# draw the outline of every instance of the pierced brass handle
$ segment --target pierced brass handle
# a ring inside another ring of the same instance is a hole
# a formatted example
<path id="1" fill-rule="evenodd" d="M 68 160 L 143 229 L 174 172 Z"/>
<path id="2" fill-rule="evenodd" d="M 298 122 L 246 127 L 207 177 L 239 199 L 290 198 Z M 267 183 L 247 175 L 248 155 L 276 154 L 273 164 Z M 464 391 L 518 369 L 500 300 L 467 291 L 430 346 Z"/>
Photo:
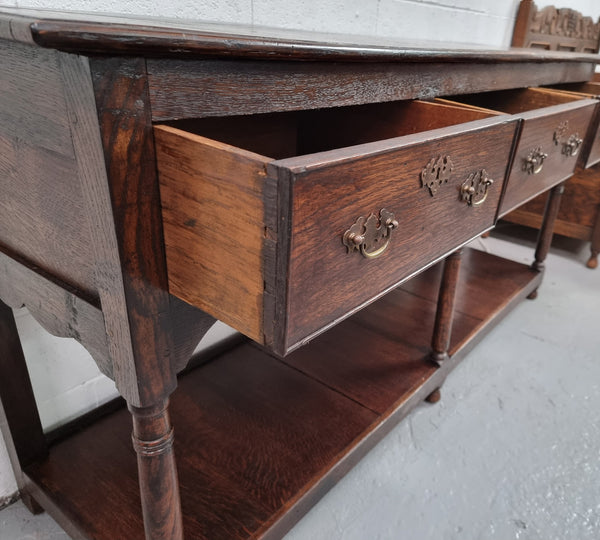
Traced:
<path id="1" fill-rule="evenodd" d="M 367 217 L 361 216 L 356 221 L 344 234 L 342 240 L 343 244 L 347 247 L 347 252 L 359 251 L 361 255 L 368 259 L 373 259 L 382 255 L 388 247 L 391 239 L 391 231 L 398 227 L 398 223 L 393 213 L 381 208 L 378 217 L 372 213 Z"/>
<path id="2" fill-rule="evenodd" d="M 528 154 L 528 156 L 524 160 L 523 166 L 523 170 L 530 174 L 538 174 L 542 170 L 544 161 L 548 156 L 548 154 L 542 151 L 541 147 L 537 147 Z"/>
<path id="3" fill-rule="evenodd" d="M 578 133 L 573 133 L 575 134 L 570 135 L 567 141 L 563 142 L 562 147 L 562 153 L 566 156 L 577 156 L 581 147 L 583 140 L 584 139 L 580 138 Z"/>
<path id="4" fill-rule="evenodd" d="M 463 183 L 460 188 L 461 200 L 465 202 L 470 206 L 477 206 L 482 204 L 487 198 L 489 192 L 489 188 L 494 182 L 488 175 L 485 169 L 470 174 L 468 178 Z"/>

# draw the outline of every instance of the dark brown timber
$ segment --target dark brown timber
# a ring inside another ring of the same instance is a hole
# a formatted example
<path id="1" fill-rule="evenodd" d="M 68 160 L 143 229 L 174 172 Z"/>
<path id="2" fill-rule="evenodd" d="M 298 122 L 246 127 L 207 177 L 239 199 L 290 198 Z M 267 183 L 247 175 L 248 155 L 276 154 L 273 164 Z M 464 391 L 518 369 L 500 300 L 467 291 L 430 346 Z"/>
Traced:
<path id="1" fill-rule="evenodd" d="M 22 469 L 47 457 L 47 447 L 29 376 L 12 310 L 0 300 L 0 429 L 8 448 L 12 466 L 23 501 L 34 514 L 40 511 L 39 507 L 28 491 Z"/>
<path id="2" fill-rule="evenodd" d="M 444 270 L 439 293 L 434 330 L 431 345 L 431 360 L 438 364 L 448 359 L 449 355 L 448 353 L 452 332 L 456 294 L 460 270 L 462 250 L 458 250 L 446 258 L 444 262 Z"/>
<path id="3" fill-rule="evenodd" d="M 535 254 L 535 260 L 532 265 L 532 268 L 538 271 L 544 270 L 544 262 L 548 254 L 552 239 L 554 222 L 558 213 L 561 197 L 564 191 L 564 184 L 560 184 L 551 189 L 549 194 L 544 215 L 544 220 L 540 229 Z"/>
<path id="4" fill-rule="evenodd" d="M 133 407 L 129 408 L 133 418 L 133 445 L 137 454 L 139 481 L 142 498 L 142 507 L 146 537 L 150 540 L 183 540 L 183 530 L 179 489 L 173 446 L 173 431 L 168 412 L 168 399 L 153 407 L 141 408 Z"/>

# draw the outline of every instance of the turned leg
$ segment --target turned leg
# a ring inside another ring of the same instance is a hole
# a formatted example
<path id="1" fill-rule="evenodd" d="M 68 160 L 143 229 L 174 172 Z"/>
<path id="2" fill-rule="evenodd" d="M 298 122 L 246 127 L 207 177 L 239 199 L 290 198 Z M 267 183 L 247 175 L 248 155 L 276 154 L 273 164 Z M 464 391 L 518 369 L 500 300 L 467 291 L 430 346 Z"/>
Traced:
<path id="1" fill-rule="evenodd" d="M 600 253 L 600 209 L 599 207 L 597 214 L 594 226 L 592 233 L 591 242 L 591 254 L 589 259 L 586 265 L 589 268 L 593 269 L 597 268 L 598 264 L 598 256 Z"/>
<path id="2" fill-rule="evenodd" d="M 551 189 L 547 200 L 541 227 L 539 231 L 535 255 L 535 259 L 531 266 L 533 270 L 542 272 L 544 268 L 544 262 L 549 251 L 553 235 L 554 224 L 559 210 L 561 197 L 564 191 L 564 182 Z M 528 294 L 527 298 L 532 300 L 537 298 L 538 294 L 537 289 Z"/>
<path id="3" fill-rule="evenodd" d="M 564 191 L 564 182 L 551 189 L 547 200 L 542 223 L 539 233 L 537 243 L 535 254 L 535 260 L 532 265 L 533 270 L 542 271 L 544 267 L 544 262 L 547 256 L 552 241 L 554 225 L 559 209 L 561 197 Z"/>
<path id="4" fill-rule="evenodd" d="M 173 447 L 173 429 L 170 422 L 168 410 L 168 399 L 152 407 L 140 408 L 129 406 L 133 421 L 133 445 L 137 454 L 139 481 L 145 530 L 147 540 L 183 540 L 183 531 L 179 487 Z"/>
<path id="5" fill-rule="evenodd" d="M 12 309 L 0 301 L 0 430 L 4 438 L 22 500 L 32 513 L 40 513 L 42 509 L 28 491 L 23 469 L 34 462 L 43 459 L 47 454 L 47 446 L 33 392 Z"/>
<path id="6" fill-rule="evenodd" d="M 450 344 L 454 311 L 455 298 L 459 274 L 461 257 L 462 250 L 458 250 L 446 258 L 439 292 L 437 309 L 431 348 L 430 358 L 439 365 L 448 358 L 448 351 Z"/>
<path id="7" fill-rule="evenodd" d="M 425 400 L 429 403 L 434 404 L 440 401 L 441 397 L 441 392 L 440 388 L 437 388 L 426 397 Z"/>

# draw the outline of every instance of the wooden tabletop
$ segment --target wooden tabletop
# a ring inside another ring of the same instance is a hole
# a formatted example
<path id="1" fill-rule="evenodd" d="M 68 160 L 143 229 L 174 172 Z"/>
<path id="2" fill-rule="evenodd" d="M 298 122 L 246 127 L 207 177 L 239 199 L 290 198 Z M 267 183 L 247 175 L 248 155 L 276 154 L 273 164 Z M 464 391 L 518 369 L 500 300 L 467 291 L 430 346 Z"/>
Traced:
<path id="1" fill-rule="evenodd" d="M 470 44 L 450 44 L 435 42 L 403 42 L 397 39 L 381 37 L 309 32 L 249 25 L 238 25 L 213 23 L 183 19 L 145 18 L 132 18 L 90 13 L 2 8 L 0 12 L 0 38 L 31 43 L 68 52 L 92 54 L 130 54 L 147 56 L 212 57 L 359 62 L 450 62 L 467 63 L 472 61 L 493 63 L 506 62 L 598 62 L 599 55 L 529 49 L 492 49 Z"/>

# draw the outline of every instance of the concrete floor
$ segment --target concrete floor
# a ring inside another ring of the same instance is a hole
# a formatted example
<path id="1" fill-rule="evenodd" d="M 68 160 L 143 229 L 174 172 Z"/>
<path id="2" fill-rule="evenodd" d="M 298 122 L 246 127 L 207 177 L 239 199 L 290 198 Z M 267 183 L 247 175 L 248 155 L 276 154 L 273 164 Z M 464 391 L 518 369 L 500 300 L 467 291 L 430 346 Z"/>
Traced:
<path id="1" fill-rule="evenodd" d="M 548 259 L 548 270 L 537 300 L 523 302 L 481 343 L 449 377 L 443 389 L 442 401 L 435 405 L 422 404 L 358 464 L 287 536 L 284 540 L 453 540 L 506 540 L 510 539 L 583 540 L 600 538 L 600 269 L 592 272 L 584 267 L 589 245 L 558 238 Z M 0 540 L 62 540 L 68 538 L 47 515 L 32 517 L 19 502 L 0 512 Z M 524 262 L 531 261 L 534 237 L 515 227 L 500 227 L 491 238 L 474 242 L 477 247 Z"/>

